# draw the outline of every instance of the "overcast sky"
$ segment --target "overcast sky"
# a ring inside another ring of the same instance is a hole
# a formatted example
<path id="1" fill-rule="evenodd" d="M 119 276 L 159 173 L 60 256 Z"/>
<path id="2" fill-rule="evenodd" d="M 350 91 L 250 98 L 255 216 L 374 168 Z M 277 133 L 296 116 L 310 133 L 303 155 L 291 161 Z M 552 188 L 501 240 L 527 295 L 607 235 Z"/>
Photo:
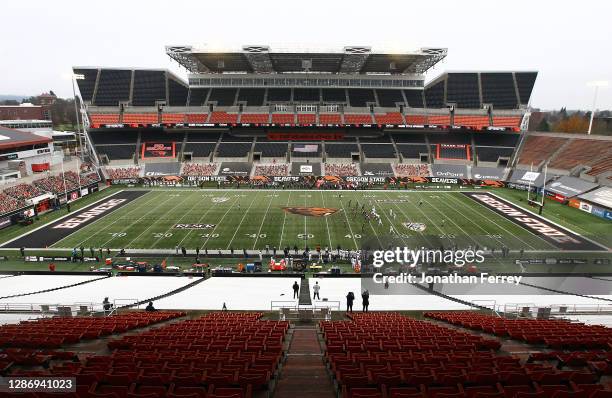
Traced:
<path id="1" fill-rule="evenodd" d="M 586 86 L 588 81 L 612 80 L 612 2 L 591 0 L 575 1 L 516 0 L 458 1 L 429 0 L 420 2 L 393 0 L 362 1 L 358 0 L 256 1 L 149 1 L 131 0 L 75 1 L 24 0 L 3 2 L 0 29 L 0 94 L 33 95 L 51 89 L 64 98 L 72 95 L 69 77 L 72 65 L 89 66 L 168 68 L 185 78 L 187 74 L 165 55 L 164 46 L 169 44 L 214 45 L 269 44 L 274 43 L 301 44 L 326 48 L 359 45 L 381 46 L 409 50 L 424 47 L 448 47 L 449 57 L 428 73 L 428 81 L 444 71 L 491 70 L 538 70 L 539 74 L 531 101 L 532 106 L 548 109 L 561 107 L 591 109 L 594 89 Z M 597 108 L 612 109 L 612 87 L 600 90 Z"/>

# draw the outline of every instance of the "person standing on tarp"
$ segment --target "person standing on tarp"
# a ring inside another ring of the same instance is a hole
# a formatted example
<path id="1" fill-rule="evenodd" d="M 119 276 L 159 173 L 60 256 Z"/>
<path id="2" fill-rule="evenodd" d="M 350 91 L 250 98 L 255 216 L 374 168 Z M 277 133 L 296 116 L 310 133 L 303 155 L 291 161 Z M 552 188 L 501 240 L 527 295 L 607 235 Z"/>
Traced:
<path id="1" fill-rule="evenodd" d="M 313 287 L 313 293 L 314 291 L 313 298 L 314 299 L 319 299 L 320 301 L 320 286 L 317 281 Z"/>
<path id="2" fill-rule="evenodd" d="M 347 301 L 347 312 L 353 312 L 353 304 L 355 297 L 355 296 L 353 292 L 349 292 L 346 297 Z"/>
<path id="3" fill-rule="evenodd" d="M 362 294 L 362 298 L 363 312 L 368 312 L 369 302 L 369 292 L 368 290 L 364 290 L 364 291 Z"/>
<path id="4" fill-rule="evenodd" d="M 294 300 L 295 298 L 299 298 L 299 286 L 297 282 L 296 280 L 292 286 L 294 294 L 293 296 Z"/>

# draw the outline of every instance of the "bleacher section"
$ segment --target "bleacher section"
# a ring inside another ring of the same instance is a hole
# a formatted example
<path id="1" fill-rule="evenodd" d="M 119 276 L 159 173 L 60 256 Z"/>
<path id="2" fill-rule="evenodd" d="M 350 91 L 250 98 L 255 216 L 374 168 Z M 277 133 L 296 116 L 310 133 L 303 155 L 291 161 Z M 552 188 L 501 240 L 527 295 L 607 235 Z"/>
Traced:
<path id="1" fill-rule="evenodd" d="M 132 106 L 154 106 L 157 101 L 166 101 L 166 79 L 164 71 L 135 70 L 134 75 Z"/>
<path id="2" fill-rule="evenodd" d="M 248 155 L 251 150 L 252 146 L 252 142 L 221 142 L 218 147 L 217 156 L 218 157 L 236 158 L 249 156 Z"/>
<path id="3" fill-rule="evenodd" d="M 262 157 L 286 157 L 288 149 L 288 143 L 275 143 L 257 142 L 254 149 L 254 153 L 260 152 Z"/>
<path id="4" fill-rule="evenodd" d="M 208 158 L 214 149 L 215 149 L 216 143 L 208 142 L 187 142 L 183 149 L 183 153 L 191 153 L 193 158 Z"/>
<path id="5" fill-rule="evenodd" d="M 420 159 L 422 154 L 428 155 L 428 149 L 427 145 L 423 144 L 396 144 L 397 148 L 400 154 L 406 159 Z"/>
<path id="6" fill-rule="evenodd" d="M 230 106 L 234 105 L 235 97 L 236 99 L 237 89 L 231 88 L 213 88 L 210 93 L 208 100 L 210 102 L 216 103 L 217 106 Z"/>
<path id="7" fill-rule="evenodd" d="M 98 81 L 98 88 L 96 94 L 94 103 L 98 106 L 108 106 L 117 107 L 121 101 L 129 101 L 130 97 L 130 83 L 132 75 L 132 70 L 101 69 Z"/>
<path id="8" fill-rule="evenodd" d="M 512 155 L 518 142 L 519 136 L 518 134 L 498 134 L 494 133 L 490 134 L 474 134 L 474 140 L 476 147 L 476 155 L 478 162 L 488 162 L 497 163 L 500 157 L 509 159 Z"/>
<path id="9" fill-rule="evenodd" d="M 518 159 L 518 164 L 527 165 L 532 165 L 537 166 L 548 159 L 567 142 L 567 138 L 529 135 L 531 136 L 527 136 L 521 152 Z"/>
<path id="10" fill-rule="evenodd" d="M 565 170 L 570 170 L 578 165 L 590 166 L 599 161 L 612 159 L 612 142 L 608 141 L 581 139 L 573 139 L 560 151 L 556 155 L 549 164 L 550 168 Z"/>
<path id="11" fill-rule="evenodd" d="M 290 165 L 286 163 L 275 163 L 273 164 L 257 164 L 254 166 L 253 175 L 256 176 L 285 176 L 289 175 Z"/>
<path id="12" fill-rule="evenodd" d="M 393 166 L 395 176 L 400 177 L 425 177 L 431 175 L 428 165 L 424 164 L 397 164 Z"/>
<path id="13" fill-rule="evenodd" d="M 325 175 L 330 176 L 355 176 L 360 175 L 356 164 L 352 163 L 325 163 L 324 165 Z"/>
<path id="14" fill-rule="evenodd" d="M 260 106 L 264 105 L 265 89 L 255 88 L 240 88 L 237 99 L 238 103 L 244 103 L 248 106 Z"/>
<path id="15" fill-rule="evenodd" d="M 361 148 L 366 158 L 395 158 L 396 154 L 393 145 L 389 144 L 361 144 Z"/>
<path id="16" fill-rule="evenodd" d="M 343 144 L 326 143 L 325 146 L 326 153 L 328 158 L 351 158 L 352 153 L 359 153 L 359 148 L 357 144 L 353 143 L 341 143 Z"/>
<path id="17" fill-rule="evenodd" d="M 109 160 L 120 160 L 133 159 L 136 151 L 136 147 L 133 143 L 132 145 L 97 145 L 96 148 L 99 154 L 107 156 Z"/>

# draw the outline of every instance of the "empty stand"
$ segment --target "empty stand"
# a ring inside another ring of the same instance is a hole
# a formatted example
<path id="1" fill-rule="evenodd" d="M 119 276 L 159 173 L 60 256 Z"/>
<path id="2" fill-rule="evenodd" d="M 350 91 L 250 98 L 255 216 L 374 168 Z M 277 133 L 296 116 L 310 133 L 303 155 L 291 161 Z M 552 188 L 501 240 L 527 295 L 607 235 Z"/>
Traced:
<path id="1" fill-rule="evenodd" d="M 189 95 L 188 106 L 200 106 L 204 105 L 204 103 L 209 93 L 209 89 L 205 88 L 190 88 L 189 91 Z"/>
<path id="2" fill-rule="evenodd" d="M 514 84 L 512 73 L 481 73 L 481 78 L 483 103 L 493 105 L 493 109 L 515 109 L 518 105 L 518 101 Z"/>
<path id="3" fill-rule="evenodd" d="M 326 143 L 325 146 L 326 153 L 328 158 L 351 158 L 353 153 L 359 153 L 359 148 L 357 144 L 353 143 L 341 143 L 343 144 Z"/>
<path id="4" fill-rule="evenodd" d="M 404 105 L 405 103 L 401 90 L 385 89 L 377 89 L 376 92 L 378 99 L 379 106 L 384 107 L 396 108 L 398 105 Z"/>
<path id="5" fill-rule="evenodd" d="M 251 151 L 252 143 L 239 142 L 235 143 L 221 142 L 218 147 L 217 157 L 244 157 L 248 156 L 249 152 Z"/>
<path id="6" fill-rule="evenodd" d="M 428 108 L 441 108 L 445 106 L 444 99 L 444 81 L 442 80 L 433 85 L 426 88 L 425 91 L 425 103 Z"/>
<path id="7" fill-rule="evenodd" d="M 369 114 L 344 114 L 344 123 L 347 124 L 359 125 L 368 124 L 372 124 L 373 122 L 372 116 Z"/>
<path id="8" fill-rule="evenodd" d="M 124 124 L 137 125 L 146 125 L 155 124 L 159 123 L 158 114 L 156 113 L 124 113 L 122 120 Z"/>
<path id="9" fill-rule="evenodd" d="M 90 122 L 93 128 L 96 128 L 102 125 L 111 124 L 118 124 L 120 119 L 120 114 L 114 114 L 106 113 L 104 114 L 90 114 Z"/>
<path id="10" fill-rule="evenodd" d="M 279 124 L 291 124 L 291 125 L 295 124 L 295 115 L 292 113 L 273 113 L 272 116 L 272 123 Z"/>
<path id="11" fill-rule="evenodd" d="M 351 107 L 366 107 L 370 103 L 375 103 L 374 91 L 370 89 L 348 89 L 349 102 Z"/>
<path id="12" fill-rule="evenodd" d="M 612 142 L 608 141 L 581 139 L 572 139 L 567 146 L 562 149 L 549 164 L 549 167 L 558 169 L 569 170 L 577 166 L 582 165 L 590 166 L 594 161 L 602 159 L 608 160 L 612 158 Z"/>
<path id="13" fill-rule="evenodd" d="M 568 141 L 564 138 L 541 136 L 537 136 L 529 135 L 526 139 L 519 157 L 518 164 L 530 165 L 533 164 L 538 165 L 548 159 Z"/>
<path id="14" fill-rule="evenodd" d="M 479 130 L 485 128 L 489 126 L 489 119 L 488 115 L 461 115 L 455 114 L 453 125 L 460 126 Z"/>
<path id="15" fill-rule="evenodd" d="M 446 101 L 449 103 L 455 103 L 458 108 L 465 108 L 476 109 L 480 108 L 480 100 L 478 80 L 478 73 L 449 73 L 447 80 L 447 97 Z"/>
<path id="16" fill-rule="evenodd" d="M 427 145 L 423 144 L 397 144 L 397 148 L 398 150 L 404 158 L 415 159 L 420 159 L 422 154 L 428 155 L 428 149 Z"/>
<path id="17" fill-rule="evenodd" d="M 374 115 L 376 123 L 379 124 L 388 124 L 399 125 L 404 124 L 404 120 L 400 112 L 391 112 L 391 113 L 381 114 L 376 114 Z"/>
<path id="18" fill-rule="evenodd" d="M 193 157 L 209 157 L 212 151 L 215 149 L 216 143 L 206 142 L 188 142 L 184 145 L 183 152 L 186 153 L 191 153 Z"/>
<path id="19" fill-rule="evenodd" d="M 242 88 L 239 90 L 237 102 L 245 102 L 247 106 L 260 106 L 264 105 L 265 89 L 261 88 Z"/>
<path id="20" fill-rule="evenodd" d="M 79 90 L 81 97 L 84 101 L 92 101 L 95 88 L 96 82 L 98 75 L 98 69 L 74 69 L 74 74 L 82 75 L 84 78 L 76 80 Z"/>
<path id="21" fill-rule="evenodd" d="M 186 115 L 183 113 L 163 113 L 162 116 L 162 123 L 165 124 L 182 124 L 186 122 Z"/>
<path id="22" fill-rule="evenodd" d="M 211 114 L 209 122 L 211 123 L 220 124 L 236 124 L 238 120 L 238 114 L 234 113 L 230 113 L 218 111 L 215 111 L 211 113 Z"/>
<path id="23" fill-rule="evenodd" d="M 322 124 L 337 125 L 342 124 L 342 115 L 338 113 L 324 113 L 319 115 L 319 120 L 321 125 Z"/>
<path id="24" fill-rule="evenodd" d="M 243 113 L 240 117 L 240 123 L 251 124 L 268 124 L 269 122 L 270 115 L 268 113 L 262 114 L 264 113 L 252 113 L 254 114 L 247 113 Z"/>
<path id="25" fill-rule="evenodd" d="M 424 94 L 423 90 L 404 90 L 404 95 L 405 95 L 408 106 L 412 108 L 424 108 L 423 96 Z"/>
<path id="26" fill-rule="evenodd" d="M 209 115 L 204 113 L 200 113 L 196 114 L 190 113 L 191 114 L 186 114 L 186 122 L 189 123 L 195 124 L 202 123 L 206 123 L 207 120 Z"/>
<path id="27" fill-rule="evenodd" d="M 297 115 L 298 125 L 316 124 L 317 115 L 312 113 L 298 113 Z"/>
<path id="28" fill-rule="evenodd" d="M 129 101 L 130 97 L 130 86 L 132 71 L 126 70 L 102 69 L 100 72 L 97 91 L 94 101 L 95 105 L 100 106 L 118 106 L 121 101 Z"/>
<path id="29" fill-rule="evenodd" d="M 288 147 L 288 143 L 272 143 L 258 142 L 255 144 L 254 153 L 260 152 L 262 157 L 285 157 L 287 153 Z"/>
<path id="30" fill-rule="evenodd" d="M 528 104 L 537 76 L 537 72 L 516 72 L 515 75 L 516 82 L 519 93 L 520 103 L 523 104 Z"/>
<path id="31" fill-rule="evenodd" d="M 219 106 L 230 106 L 234 105 L 234 102 L 236 97 L 237 89 L 233 88 L 212 88 L 208 100 L 210 102 L 215 102 Z"/>
<path id="32" fill-rule="evenodd" d="M 396 156 L 395 150 L 392 144 L 361 144 L 362 151 L 367 158 L 395 158 Z"/>
<path id="33" fill-rule="evenodd" d="M 186 106 L 189 92 L 189 88 L 182 83 L 175 80 L 171 78 L 168 78 L 168 100 L 169 98 L 168 106 Z"/>
<path id="34" fill-rule="evenodd" d="M 522 116 L 498 116 L 494 115 L 492 119 L 493 119 L 493 126 L 498 127 L 508 127 L 518 131 L 522 120 Z"/>
<path id="35" fill-rule="evenodd" d="M 269 88 L 268 91 L 268 95 L 267 100 L 269 103 L 282 102 L 287 102 L 291 101 L 291 89 L 287 88 Z"/>
<path id="36" fill-rule="evenodd" d="M 96 149 L 98 153 L 103 154 L 107 156 L 109 160 L 133 159 L 136 149 L 135 145 L 97 145 Z"/>
<path id="37" fill-rule="evenodd" d="M 346 103 L 346 89 L 321 89 L 322 93 L 322 99 L 324 103 Z"/>
<path id="38" fill-rule="evenodd" d="M 294 88 L 293 99 L 294 102 L 319 103 L 320 101 L 320 89 L 316 88 Z"/>
<path id="39" fill-rule="evenodd" d="M 158 71 L 136 70 L 134 73 L 134 82 L 132 98 L 132 106 L 154 106 L 157 101 L 166 101 L 166 77 L 164 71 Z"/>

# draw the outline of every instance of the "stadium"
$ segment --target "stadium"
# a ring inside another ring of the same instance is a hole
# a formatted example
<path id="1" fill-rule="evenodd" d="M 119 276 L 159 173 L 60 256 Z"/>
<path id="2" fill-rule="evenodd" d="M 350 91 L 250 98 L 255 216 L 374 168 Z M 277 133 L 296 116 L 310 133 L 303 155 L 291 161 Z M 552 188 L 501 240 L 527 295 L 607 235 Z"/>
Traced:
<path id="1" fill-rule="evenodd" d="M 389 51 L 367 46 L 347 46 L 333 50 L 279 49 L 266 45 L 248 45 L 220 50 L 173 44 L 165 48 L 167 56 L 185 71 L 184 77 L 165 69 L 74 66 L 73 71 L 81 127 L 71 145 L 27 128 L 26 123 L 0 124 L 0 143 L 3 187 L 0 202 L 0 397 L 190 398 L 223 397 L 462 398 L 604 398 L 612 396 L 612 334 L 609 326 L 612 313 L 612 140 L 610 136 L 530 131 L 530 100 L 539 72 L 518 70 L 434 72 L 447 57 L 448 49 L 424 47 L 414 51 Z"/>

